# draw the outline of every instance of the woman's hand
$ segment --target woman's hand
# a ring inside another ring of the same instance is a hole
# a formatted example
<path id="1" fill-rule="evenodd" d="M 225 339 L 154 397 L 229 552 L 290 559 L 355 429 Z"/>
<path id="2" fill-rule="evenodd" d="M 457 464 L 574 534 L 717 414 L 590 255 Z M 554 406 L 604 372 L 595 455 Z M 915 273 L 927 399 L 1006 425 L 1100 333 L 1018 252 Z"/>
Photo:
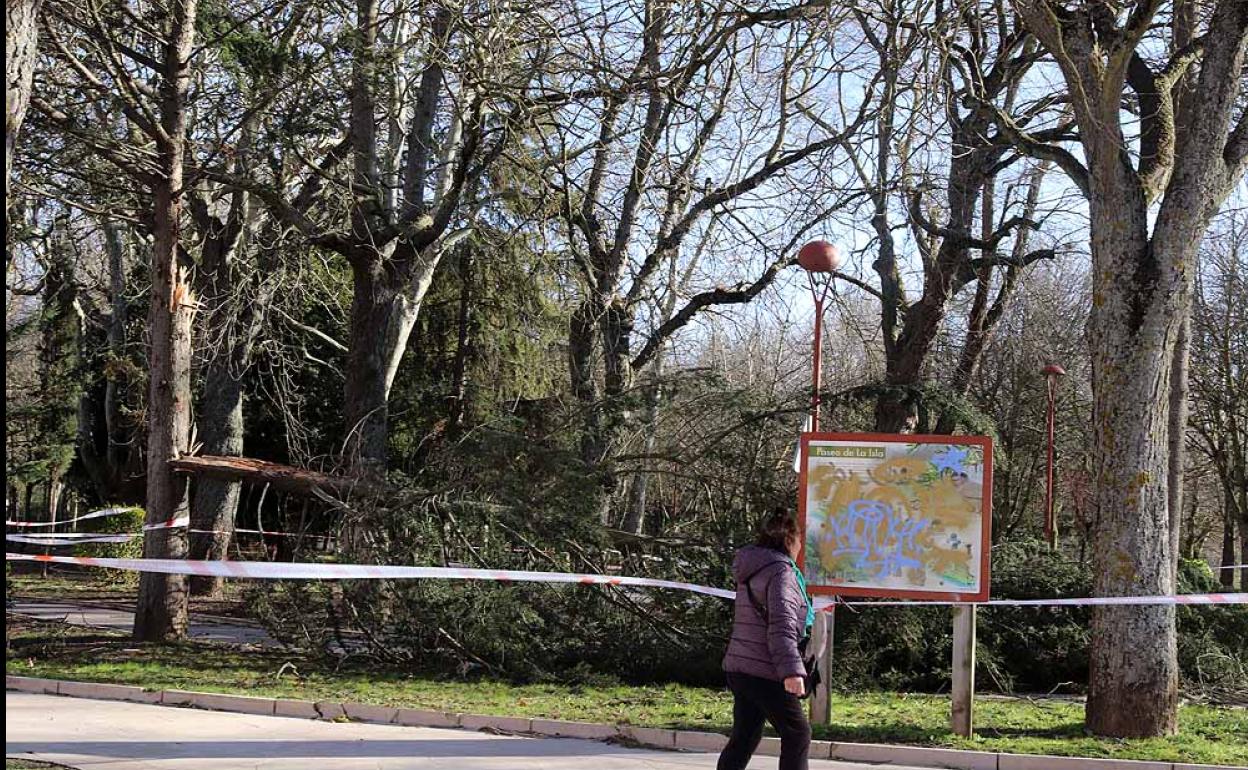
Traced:
<path id="1" fill-rule="evenodd" d="M 784 687 L 787 692 L 800 698 L 805 694 L 804 685 L 804 681 L 802 677 L 795 676 L 784 679 Z"/>

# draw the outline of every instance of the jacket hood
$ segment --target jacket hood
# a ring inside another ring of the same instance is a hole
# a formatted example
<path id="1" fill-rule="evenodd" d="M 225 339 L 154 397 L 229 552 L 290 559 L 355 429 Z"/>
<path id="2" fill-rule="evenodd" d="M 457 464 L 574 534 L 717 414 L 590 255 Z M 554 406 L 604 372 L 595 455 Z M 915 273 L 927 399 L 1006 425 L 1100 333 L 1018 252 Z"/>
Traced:
<path id="1" fill-rule="evenodd" d="M 788 564 L 789 557 L 785 554 L 773 549 L 755 545 L 749 545 L 739 550 L 734 560 L 733 570 L 734 580 L 739 583 L 747 577 L 772 564 Z"/>

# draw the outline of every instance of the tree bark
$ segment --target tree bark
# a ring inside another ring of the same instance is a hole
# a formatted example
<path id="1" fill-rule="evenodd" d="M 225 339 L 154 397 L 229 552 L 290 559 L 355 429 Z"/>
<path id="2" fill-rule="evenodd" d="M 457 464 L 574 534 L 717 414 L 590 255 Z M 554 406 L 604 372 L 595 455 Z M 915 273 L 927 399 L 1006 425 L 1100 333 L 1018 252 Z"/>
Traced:
<path id="1" fill-rule="evenodd" d="M 1229 567 L 1236 563 L 1236 527 L 1238 514 L 1229 480 L 1223 478 L 1223 533 L 1221 553 L 1221 563 L 1222 567 L 1219 571 L 1219 583 L 1227 590 L 1233 589 L 1235 581 L 1235 570 Z"/>
<path id="2" fill-rule="evenodd" d="M 608 441 L 602 396 L 597 376 L 598 363 L 601 346 L 601 329 L 599 321 L 605 313 L 603 303 L 591 297 L 580 304 L 570 319 L 569 342 L 569 371 L 573 393 L 581 410 L 580 458 L 587 473 L 588 487 L 586 501 L 587 512 L 602 522 L 609 514 L 610 501 L 615 489 L 615 476 L 609 462 Z"/>
<path id="3" fill-rule="evenodd" d="M 468 408 L 469 370 L 475 355 L 475 341 L 473 313 L 474 285 L 474 256 L 471 248 L 461 248 L 458 265 L 460 292 L 457 319 L 457 334 L 452 376 L 452 391 L 448 420 L 451 430 L 457 433 L 463 428 Z"/>
<path id="4" fill-rule="evenodd" d="M 1163 253 L 1148 238 L 1147 210 L 1139 187 L 1125 186 L 1093 198 L 1092 240 L 1095 280 L 1090 332 L 1092 353 L 1098 518 L 1094 539 L 1097 558 L 1094 591 L 1096 596 L 1169 595 L 1175 589 L 1168 485 L 1169 472 L 1170 386 L 1175 350 L 1190 293 L 1181 269 L 1192 261 L 1196 243 L 1175 244 Z M 1174 608 L 1165 606 L 1094 607 L 1090 656 L 1090 686 L 1086 709 L 1088 727 L 1096 734 L 1122 737 L 1168 735 L 1177 731 L 1178 674 Z M 1106 188 L 1113 184 L 1094 177 L 1094 186 Z"/>
<path id="5" fill-rule="evenodd" d="M 656 445 L 658 428 L 658 414 L 662 393 L 661 381 L 663 360 L 661 356 L 655 362 L 649 375 L 650 381 L 645 388 L 644 397 L 643 431 L 642 454 L 649 455 Z M 631 480 L 625 517 L 621 527 L 623 531 L 638 535 L 642 533 L 645 523 L 649 481 L 649 474 L 643 470 L 638 470 Z"/>
<path id="6" fill-rule="evenodd" d="M 239 279 L 234 264 L 236 251 L 244 247 L 237 237 L 219 237 L 220 232 L 205 240 L 201 269 L 206 277 L 204 291 L 214 304 L 209 325 L 216 340 L 204 373 L 197 417 L 198 436 L 202 444 L 201 453 L 216 456 L 239 457 L 243 454 L 244 421 L 243 406 L 243 379 L 250 367 L 254 345 L 260 334 L 268 308 L 277 289 L 277 282 L 259 277 L 246 302 L 239 308 L 232 300 Z M 239 480 L 208 476 L 197 479 L 193 487 L 191 511 L 190 558 L 198 560 L 220 560 L 226 558 L 232 540 L 241 489 Z M 219 595 L 224 585 L 223 578 L 192 576 L 189 581 L 192 595 Z M 278 266 L 261 258 L 258 273 L 270 275 Z M 231 231 L 237 233 L 247 228 L 242 218 L 230 224 Z M 248 208 L 241 201 L 240 210 Z"/>
<path id="7" fill-rule="evenodd" d="M 125 354 L 125 329 L 128 318 L 128 306 L 125 289 L 126 273 L 126 258 L 129 240 L 122 224 L 107 219 L 104 226 L 106 249 L 109 261 L 111 311 L 108 324 L 107 347 L 110 357 L 119 362 Z M 118 490 L 122 487 L 121 481 L 129 468 L 132 454 L 130 447 L 133 438 L 123 424 L 121 413 L 121 389 L 118 382 L 120 374 L 106 376 L 103 410 L 107 446 L 105 452 L 106 464 Z"/>
<path id="8" fill-rule="evenodd" d="M 1177 575 L 1183 515 L 1188 406 L 1189 389 L 1188 384 L 1191 328 L 1190 310 L 1181 319 L 1170 368 L 1170 386 L 1168 426 L 1168 441 L 1169 463 L 1167 480 L 1173 579 L 1177 586 Z"/>
<path id="9" fill-rule="evenodd" d="M 1097 508 L 1095 590 L 1099 595 L 1170 595 L 1175 589 L 1169 489 L 1172 373 L 1182 328 L 1191 311 L 1197 249 L 1211 217 L 1244 173 L 1245 123 L 1232 129 L 1248 35 L 1248 6 L 1239 0 L 1219 0 L 1209 18 L 1194 82 L 1183 83 L 1184 97 L 1200 104 L 1178 119 L 1175 113 L 1174 74 L 1153 70 L 1139 44 L 1161 6 L 1138 6 L 1122 26 L 1088 2 L 1072 13 L 1059 15 L 1043 0 L 1015 0 L 1014 9 L 1060 67 L 1077 125 L 1087 168 L 1066 150 L 1048 145 L 1044 154 L 1057 160 L 1089 199 L 1093 289 L 1089 334 L 1093 366 L 1093 421 Z M 1173 606 L 1095 607 L 1093 614 L 1086 724 L 1093 733 L 1117 737 L 1145 737 L 1173 734 L 1177 727 L 1177 646 Z M 1127 150 L 1121 108 L 1129 86 L 1140 104 L 1138 166 Z M 1150 203 L 1161 201 L 1150 229 Z M 1031 153 L 1039 144 L 1022 142 L 1019 147 Z"/>
<path id="10" fill-rule="evenodd" d="M 177 258 L 184 193 L 183 176 L 190 60 L 194 38 L 197 0 L 171 0 L 159 88 L 161 134 L 156 146 L 161 174 L 153 189 L 153 222 L 152 283 L 148 319 L 150 339 L 149 367 L 150 379 L 147 418 L 148 434 L 146 524 L 156 524 L 187 513 L 186 481 L 174 475 L 170 462 L 189 449 L 190 411 L 190 368 L 192 300 L 186 279 L 178 275 Z M 141 573 L 133 632 L 136 641 L 165 641 L 185 638 L 187 623 L 187 594 L 185 576 Z M 185 531 L 179 527 L 149 530 L 144 537 L 143 558 L 183 559 L 186 554 Z"/>
<path id="11" fill-rule="evenodd" d="M 109 314 L 107 318 L 105 346 L 107 361 L 102 374 L 103 382 L 84 390 L 79 409 L 80 438 L 78 447 L 79 455 L 101 501 L 107 503 L 142 502 L 142 471 L 136 467 L 137 457 L 135 436 L 122 415 L 123 395 L 126 388 L 126 372 L 125 329 L 128 318 L 128 305 L 125 294 L 126 267 L 130 246 L 126 228 L 114 220 L 104 220 L 102 226 L 109 267 Z"/>
<path id="12" fill-rule="evenodd" d="M 437 263 L 425 267 L 411 284 L 405 285 L 381 259 L 360 261 L 353 266 L 354 292 L 351 311 L 348 362 L 344 389 L 347 423 L 347 455 L 349 465 L 366 476 L 379 476 L 385 472 L 387 460 L 388 420 L 388 397 L 402 357 Z"/>
<path id="13" fill-rule="evenodd" d="M 362 483 L 358 478 L 347 476 L 336 476 L 297 467 L 243 457 L 229 457 L 202 455 L 187 455 L 169 463 L 176 473 L 193 475 L 198 478 L 215 478 L 240 481 L 302 495 L 313 495 L 322 491 L 331 495 L 346 498 L 354 495 L 378 498 L 393 498 L 397 490 L 385 486 Z"/>
<path id="14" fill-rule="evenodd" d="M 241 372 L 232 371 L 233 356 L 226 354 L 211 360 L 204 379 L 204 389 L 197 416 L 198 436 L 202 443 L 201 450 L 204 454 L 234 457 L 242 456 L 244 427 Z M 221 560 L 226 558 L 232 538 L 241 490 L 240 481 L 203 477 L 195 481 L 190 511 L 189 558 L 197 560 Z M 218 596 L 224 587 L 224 578 L 208 576 L 190 576 L 190 591 L 192 596 Z"/>
<path id="15" fill-rule="evenodd" d="M 6 0 L 6 212 L 11 194 L 12 163 L 18 137 L 30 101 L 35 61 L 37 53 L 37 22 L 42 0 Z"/>

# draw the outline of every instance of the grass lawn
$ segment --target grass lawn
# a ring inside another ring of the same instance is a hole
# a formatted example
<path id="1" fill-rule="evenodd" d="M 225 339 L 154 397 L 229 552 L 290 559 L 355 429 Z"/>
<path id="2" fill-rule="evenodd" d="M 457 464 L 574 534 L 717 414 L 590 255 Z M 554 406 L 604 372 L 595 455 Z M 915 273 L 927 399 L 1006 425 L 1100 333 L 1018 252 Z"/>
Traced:
<path id="1" fill-rule="evenodd" d="M 65 571 L 50 564 L 48 576 L 42 576 L 39 565 L 28 565 L 20 562 L 20 567 L 6 577 L 6 593 L 11 596 L 65 600 L 114 599 L 134 599 L 137 582 L 109 578 L 101 574 L 77 570 Z"/>
<path id="2" fill-rule="evenodd" d="M 138 685 L 153 689 L 181 689 L 317 700 L 343 700 L 481 714 L 522 716 L 726 732 L 731 724 L 731 696 L 724 691 L 680 686 L 616 686 L 518 685 L 488 680 L 463 681 L 434 675 L 379 673 L 344 668 L 334 671 L 307 660 L 272 653 L 240 652 L 226 647 L 190 644 L 138 648 L 119 636 L 58 625 L 19 622 L 8 618 L 7 674 Z M 1082 732 L 1082 704 L 1067 700 L 982 697 L 976 703 L 977 737 L 963 740 L 948 730 L 949 700 L 942 696 L 887 693 L 836 694 L 833 705 L 833 726 L 814 726 L 815 738 L 861 742 L 897 743 L 1010 752 L 1181 761 L 1229 765 L 1248 765 L 1248 709 L 1184 704 L 1180 713 L 1181 734 L 1172 738 L 1122 741 L 1092 738 Z"/>

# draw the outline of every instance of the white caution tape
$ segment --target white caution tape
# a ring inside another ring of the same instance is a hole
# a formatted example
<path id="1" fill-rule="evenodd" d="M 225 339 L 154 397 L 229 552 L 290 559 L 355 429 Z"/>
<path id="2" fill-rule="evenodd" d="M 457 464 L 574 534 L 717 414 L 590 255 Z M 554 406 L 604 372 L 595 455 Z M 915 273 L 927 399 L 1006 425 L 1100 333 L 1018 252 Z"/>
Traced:
<path id="1" fill-rule="evenodd" d="M 6 526 L 27 528 L 36 527 L 46 527 L 64 525 L 79 521 L 116 515 L 136 510 L 135 506 L 129 507 L 115 507 L 91 512 L 78 517 L 59 521 L 35 522 L 15 520 L 6 520 Z"/>
<path id="2" fill-rule="evenodd" d="M 467 568 L 274 562 L 128 559 L 7 554 L 5 560 L 65 563 L 142 572 L 262 579 L 448 579 L 625 586 L 672 589 L 729 599 L 736 597 L 734 591 L 687 583 L 647 578 L 570 573 L 476 569 Z M 1215 594 L 1016 600 L 992 600 L 984 602 L 937 601 L 870 601 L 840 602 L 856 606 L 932 606 L 973 604 L 989 606 L 1166 605 L 1215 605 L 1248 604 L 1248 593 L 1221 593 Z M 835 606 L 835 601 L 817 598 L 815 608 L 825 611 Z"/>
<path id="3" fill-rule="evenodd" d="M 142 532 L 123 533 L 70 532 L 68 533 L 48 533 L 14 534 L 6 536 L 9 541 L 31 543 L 41 543 L 45 541 L 66 540 L 88 541 L 92 538 L 98 538 L 105 534 L 130 539 L 142 536 Z M 311 539 L 335 539 L 333 535 L 282 532 L 241 528 L 230 530 L 205 530 L 192 528 L 187 531 L 194 534 L 257 534 L 267 536 L 294 537 L 305 537 Z M 187 526 L 187 521 L 184 516 L 166 522 L 144 526 L 146 530 Z M 99 540 L 97 542 L 122 542 L 122 540 L 107 541 Z"/>
<path id="4" fill-rule="evenodd" d="M 84 537 L 32 536 L 22 535 L 6 535 L 6 541 L 31 544 L 43 546 L 53 546 L 74 545 L 92 543 L 115 543 L 128 542 L 139 535 L 122 533 L 120 534 L 95 534 Z"/>
<path id="5" fill-rule="evenodd" d="M 727 598 L 735 597 L 735 592 L 693 584 L 649 578 L 608 576 L 589 574 L 434 567 L 273 562 L 172 560 L 158 559 L 128 559 L 6 554 L 6 560 L 62 563 L 118 569 L 129 571 L 261 579 L 448 579 L 520 582 L 563 583 L 664 588 Z"/>
<path id="6" fill-rule="evenodd" d="M 106 536 L 121 536 L 134 537 L 141 536 L 142 533 L 72 532 L 65 533 L 42 533 L 6 534 L 7 539 L 23 542 L 33 542 L 39 540 L 55 539 L 76 540 Z"/>
<path id="7" fill-rule="evenodd" d="M 161 522 L 144 525 L 143 530 L 148 531 L 153 530 L 189 527 L 189 515 L 184 515 L 172 518 Z"/>

